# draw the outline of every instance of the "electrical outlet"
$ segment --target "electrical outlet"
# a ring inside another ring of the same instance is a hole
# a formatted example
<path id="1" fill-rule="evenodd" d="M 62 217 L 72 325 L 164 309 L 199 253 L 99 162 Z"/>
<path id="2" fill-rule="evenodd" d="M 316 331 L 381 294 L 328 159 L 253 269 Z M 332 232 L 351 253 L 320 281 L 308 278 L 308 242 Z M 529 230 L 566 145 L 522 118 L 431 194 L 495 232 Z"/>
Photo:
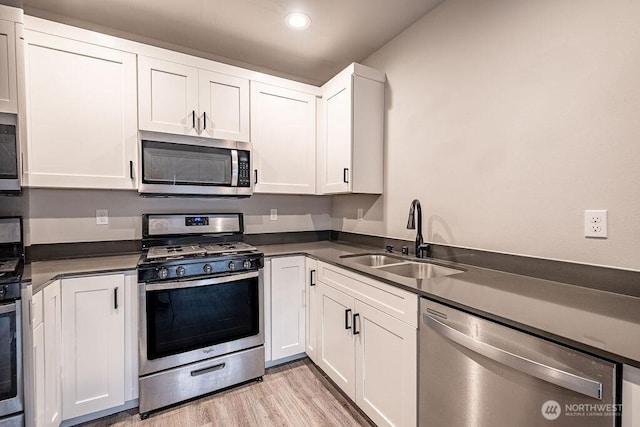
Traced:
<path id="1" fill-rule="evenodd" d="M 96 224 L 99 225 L 108 225 L 109 223 L 108 210 L 106 209 L 100 209 L 96 210 Z"/>
<path id="2" fill-rule="evenodd" d="M 607 210 L 584 210 L 584 217 L 585 237 L 606 238 L 608 237 L 608 231 Z"/>
<path id="3" fill-rule="evenodd" d="M 271 209 L 270 212 L 270 220 L 274 221 L 277 220 L 277 209 Z"/>
<path id="4" fill-rule="evenodd" d="M 357 211 L 357 220 L 363 220 L 363 208 L 358 208 Z"/>

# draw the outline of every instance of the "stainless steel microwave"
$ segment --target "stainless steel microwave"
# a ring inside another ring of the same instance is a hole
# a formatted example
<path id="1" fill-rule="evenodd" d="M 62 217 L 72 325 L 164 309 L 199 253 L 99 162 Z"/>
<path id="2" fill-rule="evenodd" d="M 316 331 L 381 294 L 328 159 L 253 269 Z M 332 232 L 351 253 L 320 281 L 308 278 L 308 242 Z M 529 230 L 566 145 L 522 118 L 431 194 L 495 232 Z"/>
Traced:
<path id="1" fill-rule="evenodd" d="M 16 116 L 12 114 L 0 114 L 0 194 L 19 194 L 21 189 L 20 181 L 19 152 L 17 136 L 17 123 Z"/>
<path id="2" fill-rule="evenodd" d="M 141 132 L 140 147 L 141 171 L 139 175 L 139 194 L 154 196 L 232 196 L 247 197 L 252 194 L 253 188 L 250 175 L 251 167 L 251 144 L 243 142 L 220 140 Z"/>

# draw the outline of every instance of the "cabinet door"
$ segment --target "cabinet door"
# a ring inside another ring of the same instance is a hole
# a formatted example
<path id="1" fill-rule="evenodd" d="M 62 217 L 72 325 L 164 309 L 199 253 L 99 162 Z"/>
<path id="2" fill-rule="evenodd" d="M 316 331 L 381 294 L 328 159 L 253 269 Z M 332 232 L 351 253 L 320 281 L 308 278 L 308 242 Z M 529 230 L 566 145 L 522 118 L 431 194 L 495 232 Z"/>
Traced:
<path id="1" fill-rule="evenodd" d="M 15 33 L 14 23 L 9 21 L 0 20 L 0 112 L 17 113 L 18 106 L 17 101 L 16 64 Z"/>
<path id="2" fill-rule="evenodd" d="M 354 307 L 354 298 L 319 281 L 318 286 L 318 292 L 319 301 L 317 314 L 318 318 L 318 353 L 319 365 L 324 371 L 351 399 L 355 401 L 355 348 L 352 330 L 352 318 Z"/>
<path id="3" fill-rule="evenodd" d="M 271 306 L 272 320 L 271 324 L 272 332 L 271 337 L 272 361 L 305 352 L 305 256 L 299 256 L 289 257 L 275 258 L 271 259 Z"/>
<path id="4" fill-rule="evenodd" d="M 60 281 L 48 285 L 43 291 L 44 297 L 43 301 L 44 309 L 44 338 L 45 358 L 44 362 L 45 382 L 44 395 L 45 393 L 45 400 L 44 425 L 49 426 L 59 426 L 62 420 L 62 319 L 61 296 Z"/>
<path id="5" fill-rule="evenodd" d="M 198 69 L 180 64 L 147 57 L 138 56 L 138 93 L 139 115 L 139 128 L 143 130 L 185 135 L 198 136 Z"/>
<path id="6" fill-rule="evenodd" d="M 322 193 L 343 193 L 351 191 L 352 155 L 352 86 L 351 75 L 347 78 L 339 78 L 329 82 L 324 88 L 323 100 L 322 141 L 320 148 L 320 172 L 319 177 Z"/>
<path id="7" fill-rule="evenodd" d="M 33 382 L 34 386 L 33 397 L 34 401 L 33 408 L 35 418 L 34 423 L 36 427 L 45 426 L 45 361 L 44 338 L 44 325 L 41 323 L 33 329 L 33 346 L 32 350 L 33 364 Z"/>
<path id="8" fill-rule="evenodd" d="M 356 339 L 356 404 L 379 426 L 415 426 L 417 419 L 417 329 L 405 323 L 361 302 L 356 300 L 355 312 L 359 315 L 353 326 Z"/>
<path id="9" fill-rule="evenodd" d="M 96 276 L 66 279 L 62 280 L 62 295 L 64 307 L 62 318 L 63 332 L 63 411 L 65 420 L 124 404 L 125 384 L 125 373 L 124 290 L 124 274 Z"/>
<path id="10" fill-rule="evenodd" d="M 249 142 L 249 83 L 246 79 L 199 69 L 199 109 L 201 121 L 199 132 L 201 136 L 220 139 Z"/>
<path id="11" fill-rule="evenodd" d="M 305 276 L 306 292 L 306 333 L 305 342 L 306 344 L 305 351 L 311 360 L 317 363 L 317 346 L 318 326 L 317 309 L 318 305 L 317 266 L 317 260 L 306 257 L 305 262 L 306 278 Z"/>
<path id="12" fill-rule="evenodd" d="M 316 174 L 316 96 L 265 84 L 252 82 L 251 87 L 251 134 L 254 151 L 254 167 L 257 178 L 254 189 L 256 193 L 314 194 Z"/>
<path id="13" fill-rule="evenodd" d="M 39 187 L 96 188 L 115 189 L 135 189 L 137 185 L 134 176 L 137 165 L 136 63 L 134 54 L 31 31 L 25 31 L 27 45 L 26 58 L 27 114 L 27 138 L 28 144 L 26 169 L 30 186 Z"/>
<path id="14" fill-rule="evenodd" d="M 272 316 L 271 315 L 271 259 L 265 259 L 264 262 L 263 274 L 264 284 L 264 317 L 265 339 L 264 348 L 265 346 L 265 362 L 269 362 L 272 360 L 271 343 L 272 330 L 271 321 Z"/>

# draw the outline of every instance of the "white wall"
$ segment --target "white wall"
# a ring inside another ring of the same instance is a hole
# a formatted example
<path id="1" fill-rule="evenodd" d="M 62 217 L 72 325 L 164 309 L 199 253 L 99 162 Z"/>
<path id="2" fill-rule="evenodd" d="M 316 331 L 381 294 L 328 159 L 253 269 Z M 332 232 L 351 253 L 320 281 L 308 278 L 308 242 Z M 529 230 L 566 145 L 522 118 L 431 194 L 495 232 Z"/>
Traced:
<path id="1" fill-rule="evenodd" d="M 405 229 L 409 204 L 414 197 L 422 201 L 426 240 L 465 247 L 640 270 L 640 25 L 640 2 L 631 0 L 448 0 L 370 57 L 364 63 L 387 72 L 385 180 L 384 197 L 344 196 L 334 198 L 332 213 L 334 229 L 413 240 L 415 232 Z M 586 239 L 583 234 L 583 211 L 587 209 L 609 209 L 609 238 L 605 240 Z M 356 221 L 356 208 L 365 208 L 364 221 Z"/>
<path id="2" fill-rule="evenodd" d="M 332 226 L 329 215 L 331 199 L 315 196 L 255 195 L 248 199 L 144 198 L 132 191 L 68 190 L 28 189 L 23 196 L 26 235 L 26 245 L 52 243 L 142 239 L 141 217 L 142 213 L 173 213 L 244 212 L 245 233 L 249 234 L 288 231 L 328 230 Z M 109 225 L 96 225 L 95 216 L 95 209 L 109 209 Z M 278 218 L 274 221 L 270 220 L 270 211 L 273 207 L 278 210 Z M 4 209 L 0 208 L 0 212 L 4 214 Z"/>

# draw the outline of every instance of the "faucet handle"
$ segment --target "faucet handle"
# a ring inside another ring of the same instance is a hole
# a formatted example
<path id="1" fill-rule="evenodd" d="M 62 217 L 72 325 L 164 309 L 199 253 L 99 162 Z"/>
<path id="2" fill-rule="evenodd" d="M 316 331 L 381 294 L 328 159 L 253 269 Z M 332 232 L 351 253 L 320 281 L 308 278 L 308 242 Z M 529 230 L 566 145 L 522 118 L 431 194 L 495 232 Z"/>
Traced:
<path id="1" fill-rule="evenodd" d="M 386 247 L 385 252 L 389 253 L 393 253 L 393 247 L 394 249 L 393 245 L 386 245 Z"/>

